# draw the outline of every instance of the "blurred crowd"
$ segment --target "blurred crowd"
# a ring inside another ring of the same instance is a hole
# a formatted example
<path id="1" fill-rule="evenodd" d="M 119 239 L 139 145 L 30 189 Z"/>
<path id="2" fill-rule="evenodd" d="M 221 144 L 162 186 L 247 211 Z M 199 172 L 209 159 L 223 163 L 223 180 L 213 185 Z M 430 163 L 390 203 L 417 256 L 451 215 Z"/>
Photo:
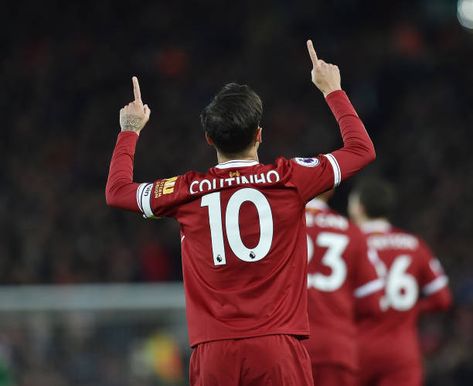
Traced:
<path id="1" fill-rule="evenodd" d="M 178 227 L 170 220 L 146 221 L 136 214 L 122 213 L 105 206 L 104 189 L 110 157 L 118 130 L 118 110 L 132 99 L 131 75 L 139 76 L 144 101 L 152 107 L 151 121 L 141 135 L 135 160 L 135 179 L 148 182 L 160 177 L 170 177 L 190 169 L 205 170 L 216 162 L 213 150 L 205 144 L 199 120 L 200 111 L 223 84 L 230 81 L 250 84 L 262 97 L 264 104 L 264 140 L 260 156 L 262 162 L 271 162 L 279 155 L 289 157 L 327 152 L 340 145 L 338 129 L 321 96 L 310 82 L 310 62 L 305 49 L 305 40 L 312 37 L 320 58 L 340 65 L 342 82 L 375 142 L 378 158 L 365 174 L 377 174 L 388 178 L 398 189 L 399 199 L 393 222 L 424 237 L 443 262 L 455 294 L 456 307 L 446 318 L 432 319 L 423 326 L 423 344 L 430 360 L 431 385 L 462 384 L 434 381 L 455 371 L 472 375 L 472 354 L 464 346 L 473 346 L 473 261 L 471 257 L 473 226 L 473 157 L 470 150 L 473 90 L 473 34 L 462 28 L 457 21 L 455 3 L 448 0 L 379 2 L 357 0 L 317 1 L 253 1 L 225 2 L 214 0 L 198 2 L 143 1 L 136 5 L 109 1 L 68 2 L 19 0 L 2 5 L 0 42 L 2 47 L 0 108 L 4 115 L 0 144 L 3 165 L 0 171 L 0 284 L 119 282 L 176 280 L 181 278 Z M 333 206 L 343 212 L 351 182 L 346 182 L 334 198 Z"/>
<path id="2" fill-rule="evenodd" d="M 184 309 L 176 313 L 168 311 L 165 316 L 155 310 L 150 312 L 141 313 L 138 317 L 128 312 L 101 313 L 97 314 L 83 313 L 28 314 L 29 321 L 3 326 L 0 333 L 0 386 L 185 386 L 190 352 L 187 343 L 187 334 L 182 331 L 185 327 Z"/>

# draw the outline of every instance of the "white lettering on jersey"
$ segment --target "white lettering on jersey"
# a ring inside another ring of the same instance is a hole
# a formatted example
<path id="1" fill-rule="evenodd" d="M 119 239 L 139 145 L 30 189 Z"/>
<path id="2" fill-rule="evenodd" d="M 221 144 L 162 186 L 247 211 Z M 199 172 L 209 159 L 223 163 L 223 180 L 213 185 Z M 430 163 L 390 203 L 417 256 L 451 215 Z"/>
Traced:
<path id="1" fill-rule="evenodd" d="M 237 183 L 241 184 L 239 183 L 243 184 L 247 184 L 251 182 L 247 179 L 247 177 L 246 176 L 241 176 L 240 178 L 241 180 L 242 181 Z"/>
<path id="2" fill-rule="evenodd" d="M 317 226 L 324 228 L 329 228 L 338 229 L 343 231 L 348 229 L 349 223 L 347 219 L 342 216 L 334 214 L 326 213 L 319 213 L 315 214 L 308 212 L 306 214 L 306 224 L 308 227 Z"/>
<path id="3" fill-rule="evenodd" d="M 240 176 L 227 178 L 211 179 L 195 180 L 190 183 L 189 190 L 190 194 L 195 194 L 205 192 L 209 192 L 218 188 L 220 188 L 236 186 L 249 183 L 253 184 L 276 183 L 280 181 L 280 177 L 279 173 L 275 170 L 267 171 L 269 172 L 245 176 Z"/>
<path id="4" fill-rule="evenodd" d="M 254 175 L 254 179 L 255 183 L 266 183 L 266 180 L 265 175 L 266 174 L 262 173 L 258 175 Z"/>
<path id="5" fill-rule="evenodd" d="M 369 236 L 368 241 L 368 246 L 376 250 L 393 249 L 403 249 L 414 250 L 418 247 L 419 243 L 417 239 L 413 236 L 405 234 L 392 234 L 388 235 L 377 235 Z"/>

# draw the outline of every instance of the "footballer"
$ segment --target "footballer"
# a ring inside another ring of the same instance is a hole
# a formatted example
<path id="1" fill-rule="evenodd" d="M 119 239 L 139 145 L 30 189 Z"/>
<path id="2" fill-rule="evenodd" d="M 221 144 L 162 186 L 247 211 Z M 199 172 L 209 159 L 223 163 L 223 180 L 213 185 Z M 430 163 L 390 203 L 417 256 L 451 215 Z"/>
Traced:
<path id="1" fill-rule="evenodd" d="M 430 249 L 424 241 L 417 236 L 393 226 L 389 221 L 389 216 L 393 209 L 395 200 L 393 188 L 385 181 L 378 179 L 368 179 L 359 183 L 350 194 L 348 207 L 350 216 L 360 227 L 366 236 L 372 259 L 376 263 L 378 274 L 385 279 L 385 294 L 381 301 L 382 315 L 375 317 L 366 317 L 359 321 L 360 368 L 360 386 L 421 386 L 423 382 L 421 354 L 417 336 L 417 322 L 419 314 L 425 312 L 446 310 L 452 302 L 447 278 L 438 259 L 434 257 Z"/>
<path id="2" fill-rule="evenodd" d="M 193 349 L 190 366 L 190 383 L 194 386 L 280 385 L 289 386 L 312 386 L 310 358 L 301 341 L 309 335 L 307 308 L 307 251 L 305 221 L 305 205 L 313 197 L 332 188 L 364 167 L 375 159 L 375 149 L 361 121 L 341 86 L 338 67 L 318 59 L 312 44 L 309 40 L 307 44 L 313 67 L 311 73 L 312 81 L 322 93 L 340 128 L 344 146 L 332 153 L 306 158 L 277 158 L 273 164 L 261 164 L 258 158 L 258 149 L 262 141 L 261 123 L 263 110 L 261 99 L 249 86 L 231 83 L 224 86 L 202 112 L 201 120 L 207 142 L 215 148 L 218 163 L 203 173 L 192 171 L 169 178 L 159 178 L 153 182 L 138 183 L 133 181 L 133 158 L 140 133 L 150 117 L 150 107 L 143 103 L 137 78 L 133 78 L 134 100 L 120 110 L 120 131 L 113 153 L 106 188 L 106 203 L 111 206 L 140 213 L 145 217 L 173 217 L 179 222 L 187 320 L 190 344 Z"/>
<path id="3" fill-rule="evenodd" d="M 376 317 L 381 312 L 379 304 L 381 297 L 384 293 L 384 280 L 380 278 L 368 256 L 366 239 L 356 225 L 329 207 L 328 202 L 333 193 L 332 189 L 311 200 L 306 206 L 306 221 L 308 237 L 308 309 L 311 332 L 309 339 L 304 341 L 311 359 L 315 386 L 357 386 L 359 369 L 356 320 L 362 317 Z"/>

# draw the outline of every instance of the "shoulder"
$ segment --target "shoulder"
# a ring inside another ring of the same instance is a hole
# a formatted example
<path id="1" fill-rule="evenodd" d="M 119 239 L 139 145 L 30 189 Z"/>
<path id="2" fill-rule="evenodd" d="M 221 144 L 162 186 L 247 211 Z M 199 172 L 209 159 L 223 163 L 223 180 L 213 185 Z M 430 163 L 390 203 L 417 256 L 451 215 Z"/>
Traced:
<path id="1" fill-rule="evenodd" d="M 427 244 L 424 239 L 415 233 L 411 232 L 411 231 L 393 226 L 390 233 L 393 237 L 398 238 L 401 242 L 404 241 L 408 247 L 409 245 L 413 249 L 423 249 L 428 248 Z"/>
<path id="2" fill-rule="evenodd" d="M 428 259 L 430 259 L 433 255 L 433 253 L 429 245 L 425 239 L 419 235 L 412 233 L 408 233 L 412 238 L 416 240 L 417 245 L 416 247 L 418 252 L 423 255 Z"/>
<path id="3" fill-rule="evenodd" d="M 279 157 L 275 160 L 274 164 L 266 165 L 275 168 L 280 174 L 282 180 L 290 180 L 294 179 L 302 183 L 317 184 L 322 181 L 312 179 L 314 176 L 318 177 L 326 172 L 327 162 L 326 156 L 320 155 L 316 157 L 295 157 L 293 158 Z"/>
<path id="4" fill-rule="evenodd" d="M 276 159 L 275 164 L 278 167 L 284 167 L 291 168 L 295 167 L 312 168 L 318 167 L 325 160 L 326 156 L 321 155 L 314 157 L 292 157 L 294 158 L 279 157 Z"/>
<path id="5" fill-rule="evenodd" d="M 352 225 L 348 219 L 344 216 L 333 210 L 329 209 L 320 210 L 316 210 L 309 208 L 306 211 L 306 216 L 307 226 L 314 226 L 323 229 L 335 231 L 341 233 L 351 234 L 351 227 Z"/>
<path id="6" fill-rule="evenodd" d="M 375 232 L 367 234 L 368 241 L 370 246 L 377 250 L 402 250 L 414 253 L 424 248 L 424 243 L 418 236 L 400 228 L 392 227 L 389 231 L 380 233 Z"/>
<path id="7" fill-rule="evenodd" d="M 366 236 L 358 226 L 353 222 L 347 218 L 345 217 L 346 220 L 348 224 L 348 227 L 346 232 L 350 239 L 350 242 L 352 246 L 362 253 L 365 253 L 366 250 L 368 245 L 367 238 Z"/>
<path id="8" fill-rule="evenodd" d="M 354 224 L 351 223 L 349 219 L 340 213 L 330 208 L 327 212 L 327 217 L 333 225 L 336 228 L 348 234 L 351 234 L 353 230 Z"/>
<path id="9" fill-rule="evenodd" d="M 357 239 L 360 240 L 366 241 L 366 234 L 364 234 L 360 228 L 353 222 L 351 220 L 347 219 L 349 225 L 348 226 L 348 231 L 352 237 Z"/>
<path id="10" fill-rule="evenodd" d="M 185 191 L 188 191 L 191 184 L 194 180 L 199 178 L 205 176 L 205 174 L 194 171 L 188 171 L 182 174 L 170 177 L 159 179 L 155 181 L 154 186 L 154 195 L 156 199 L 164 195 L 171 195 L 171 193 L 177 193 L 181 194 Z"/>
<path id="11" fill-rule="evenodd" d="M 184 183 L 185 184 L 187 183 L 200 174 L 203 174 L 193 171 L 188 171 L 182 174 L 169 177 L 164 178 L 156 180 L 156 184 L 172 186 L 176 186 Z"/>
<path id="12" fill-rule="evenodd" d="M 293 171 L 293 166 L 291 160 L 284 157 L 279 157 L 272 163 L 261 163 L 254 168 L 255 173 L 259 174 L 262 173 L 266 175 L 269 173 L 272 181 L 275 177 L 277 177 L 277 180 L 283 183 L 287 183 L 289 181 Z"/>

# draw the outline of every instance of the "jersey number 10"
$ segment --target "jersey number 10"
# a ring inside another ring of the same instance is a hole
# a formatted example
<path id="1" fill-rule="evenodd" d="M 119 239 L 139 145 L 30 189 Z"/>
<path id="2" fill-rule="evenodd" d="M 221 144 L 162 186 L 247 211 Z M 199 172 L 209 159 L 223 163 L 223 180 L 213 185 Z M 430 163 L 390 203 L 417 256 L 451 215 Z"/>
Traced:
<path id="1" fill-rule="evenodd" d="M 227 205 L 225 214 L 222 213 L 220 192 L 216 192 L 203 196 L 201 200 L 201 207 L 208 207 L 209 221 L 213 259 L 215 265 L 226 265 L 226 257 L 224 241 L 223 225 L 225 228 L 228 244 L 235 255 L 241 260 L 248 262 L 255 262 L 261 260 L 268 254 L 271 247 L 273 236 L 273 220 L 271 208 L 267 199 L 262 193 L 255 189 L 249 188 L 246 188 L 235 191 L 230 198 Z M 242 204 L 247 201 L 253 204 L 256 208 L 259 220 L 260 238 L 257 245 L 253 248 L 247 248 L 244 244 L 241 237 L 239 222 L 239 213 Z"/>

